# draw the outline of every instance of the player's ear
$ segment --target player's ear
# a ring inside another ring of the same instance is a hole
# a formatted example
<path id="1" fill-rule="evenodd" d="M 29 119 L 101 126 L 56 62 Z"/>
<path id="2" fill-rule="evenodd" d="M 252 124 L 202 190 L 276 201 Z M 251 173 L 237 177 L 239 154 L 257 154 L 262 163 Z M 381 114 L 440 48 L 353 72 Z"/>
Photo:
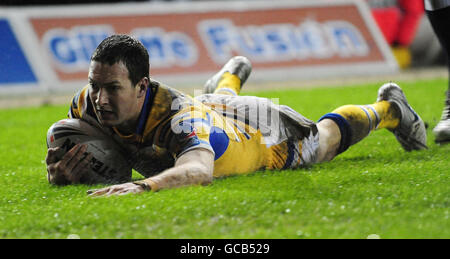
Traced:
<path id="1" fill-rule="evenodd" d="M 149 79 L 146 77 L 145 77 L 140 80 L 136 87 L 138 87 L 138 96 L 136 97 L 140 98 L 146 95 L 147 90 L 149 86 Z"/>

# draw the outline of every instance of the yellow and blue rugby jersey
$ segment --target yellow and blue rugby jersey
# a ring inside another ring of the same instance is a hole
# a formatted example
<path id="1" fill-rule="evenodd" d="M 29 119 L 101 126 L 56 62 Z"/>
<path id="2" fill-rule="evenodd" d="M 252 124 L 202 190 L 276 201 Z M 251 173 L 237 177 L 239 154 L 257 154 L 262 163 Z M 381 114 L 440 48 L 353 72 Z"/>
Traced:
<path id="1" fill-rule="evenodd" d="M 221 176 L 238 173 L 244 173 L 264 169 L 279 169 L 296 168 L 303 165 L 314 163 L 316 159 L 318 144 L 318 132 L 315 123 L 307 119 L 287 106 L 275 104 L 268 99 L 250 96 L 237 96 L 213 94 L 207 94 L 194 98 L 210 109 L 216 120 L 212 123 L 212 129 L 209 134 L 209 142 L 215 152 L 215 176 Z M 207 140 L 208 136 L 201 136 Z"/>
<path id="2" fill-rule="evenodd" d="M 314 162 L 318 143 L 318 136 L 315 124 L 289 108 L 285 106 L 278 106 L 264 98 L 238 96 L 214 95 L 204 95 L 194 98 L 189 97 L 174 89 L 158 84 L 153 88 L 149 88 L 139 119 L 137 128 L 134 134 L 127 136 L 122 135 L 117 129 L 112 129 L 122 142 L 128 146 L 133 145 L 137 147 L 151 147 L 155 149 L 168 150 L 175 158 L 193 149 L 202 148 L 207 149 L 214 153 L 214 177 L 251 172 L 263 169 L 278 169 L 293 168 Z M 93 106 L 89 98 L 89 88 L 85 87 L 73 99 L 69 113 L 69 117 L 90 120 L 97 120 Z M 140 155 L 138 159 L 147 159 Z"/>

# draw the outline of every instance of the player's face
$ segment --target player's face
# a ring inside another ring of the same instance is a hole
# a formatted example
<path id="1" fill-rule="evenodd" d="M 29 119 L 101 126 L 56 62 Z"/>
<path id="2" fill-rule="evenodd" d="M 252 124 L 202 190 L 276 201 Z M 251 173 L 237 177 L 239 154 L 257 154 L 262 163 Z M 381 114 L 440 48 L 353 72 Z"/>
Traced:
<path id="1" fill-rule="evenodd" d="M 111 127 L 113 126 L 126 129 L 134 126 L 140 113 L 140 106 L 138 100 L 141 88 L 133 86 L 129 78 L 129 74 L 125 65 L 121 62 L 111 65 L 98 62 L 92 60 L 89 70 L 90 97 L 93 104 L 94 104 L 96 113 L 102 125 Z"/>

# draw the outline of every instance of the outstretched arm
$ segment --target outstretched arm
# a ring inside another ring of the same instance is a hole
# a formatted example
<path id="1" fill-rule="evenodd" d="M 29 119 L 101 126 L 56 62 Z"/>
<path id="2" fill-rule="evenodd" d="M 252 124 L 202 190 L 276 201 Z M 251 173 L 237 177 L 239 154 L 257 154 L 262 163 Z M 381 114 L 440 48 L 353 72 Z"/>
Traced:
<path id="1" fill-rule="evenodd" d="M 198 149 L 187 152 L 178 158 L 173 168 L 168 169 L 157 175 L 135 183 L 134 182 L 111 186 L 101 189 L 88 191 L 89 196 L 100 196 L 121 195 L 131 193 L 139 193 L 148 190 L 157 191 L 161 189 L 175 188 L 183 186 L 200 184 L 205 185 L 211 183 L 213 178 L 214 162 L 214 154 L 210 151 L 206 149 Z"/>
<path id="2" fill-rule="evenodd" d="M 174 188 L 182 186 L 200 184 L 205 185 L 212 182 L 214 165 L 214 155 L 211 151 L 204 149 L 198 149 L 186 153 L 179 157 L 176 162 L 174 167 L 164 171 L 162 173 L 144 180 L 146 182 L 150 185 L 151 189 L 155 191 L 161 189 Z"/>

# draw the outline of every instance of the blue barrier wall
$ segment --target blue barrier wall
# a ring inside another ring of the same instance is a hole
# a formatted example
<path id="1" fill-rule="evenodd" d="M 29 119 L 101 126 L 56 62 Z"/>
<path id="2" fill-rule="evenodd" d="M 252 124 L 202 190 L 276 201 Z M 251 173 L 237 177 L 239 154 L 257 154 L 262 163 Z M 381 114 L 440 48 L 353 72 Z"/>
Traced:
<path id="1" fill-rule="evenodd" d="M 23 51 L 14 34 L 12 30 L 9 22 L 5 19 L 0 19 L 0 86 L 7 84 L 16 84 L 33 83 L 37 83 L 37 79 L 31 68 L 31 67 L 26 58 Z"/>

